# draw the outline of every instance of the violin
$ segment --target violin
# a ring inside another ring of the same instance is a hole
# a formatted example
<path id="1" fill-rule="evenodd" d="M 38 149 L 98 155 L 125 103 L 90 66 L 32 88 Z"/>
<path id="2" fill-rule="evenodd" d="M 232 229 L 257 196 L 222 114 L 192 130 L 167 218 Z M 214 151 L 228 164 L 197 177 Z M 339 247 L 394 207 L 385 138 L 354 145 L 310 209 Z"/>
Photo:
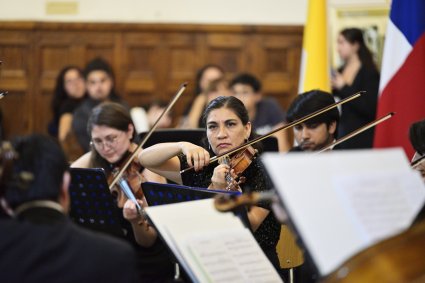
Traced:
<path id="1" fill-rule="evenodd" d="M 261 201 L 265 201 L 276 202 L 279 200 L 277 195 L 271 191 L 265 191 L 263 192 L 252 192 L 240 195 L 219 194 L 215 197 L 214 201 L 214 205 L 217 210 L 221 212 L 225 212 L 232 211 L 241 206 L 247 205 L 250 206 L 258 204 Z"/>
<path id="2" fill-rule="evenodd" d="M 127 183 L 129 187 L 133 193 L 136 199 L 141 199 L 144 197 L 143 192 L 141 188 L 141 184 L 146 181 L 144 177 L 141 173 L 143 168 L 136 160 L 132 160 L 132 162 L 128 166 L 123 174 L 122 173 L 123 178 Z M 116 199 L 118 207 L 121 208 L 123 207 L 128 197 L 126 197 L 126 193 L 123 194 L 119 188 L 123 186 L 128 187 L 122 181 L 119 183 L 120 187 L 115 186 L 111 188 L 111 192 L 112 196 Z M 112 169 L 111 173 L 108 177 L 108 184 L 112 183 L 113 180 L 119 172 L 122 165 L 127 163 L 129 157 L 127 157 L 120 165 Z M 127 152 L 130 154 L 133 152 Z"/>
<path id="3" fill-rule="evenodd" d="M 250 146 L 237 152 L 230 156 L 225 156 L 219 160 L 219 163 L 228 165 L 235 175 L 234 177 L 228 172 L 225 177 L 227 184 L 226 191 L 241 191 L 239 184 L 244 183 L 245 179 L 241 174 L 245 171 L 256 157 L 257 150 Z"/>
<path id="4" fill-rule="evenodd" d="M 137 167 L 138 162 L 135 159 L 141 149 L 157 127 L 159 122 L 163 116 L 165 116 L 170 110 L 184 91 L 186 89 L 187 83 L 183 83 L 173 98 L 169 103 L 155 122 L 152 127 L 137 147 L 129 157 L 124 163 L 122 167 L 114 169 L 115 173 L 112 179 L 108 182 L 111 193 L 116 195 L 117 199 L 119 199 L 119 204 L 124 205 L 126 199 L 132 200 L 135 204 L 139 214 L 145 217 L 145 213 L 140 205 L 137 201 L 136 196 L 144 197 L 140 185 L 135 184 L 135 192 L 132 188 L 128 181 L 125 177 L 135 180 L 139 179 L 138 178 Z M 117 184 L 121 190 L 117 190 L 115 187 Z M 140 183 L 142 182 L 142 178 L 140 175 Z M 119 192 L 123 192 L 125 196 L 124 196 Z"/>

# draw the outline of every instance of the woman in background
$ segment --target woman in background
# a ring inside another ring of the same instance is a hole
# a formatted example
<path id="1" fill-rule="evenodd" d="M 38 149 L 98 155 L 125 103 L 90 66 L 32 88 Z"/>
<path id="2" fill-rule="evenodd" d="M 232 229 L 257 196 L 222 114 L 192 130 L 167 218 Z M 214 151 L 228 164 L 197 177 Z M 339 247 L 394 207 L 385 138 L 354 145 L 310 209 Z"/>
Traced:
<path id="1" fill-rule="evenodd" d="M 338 131 L 340 137 L 349 133 L 374 120 L 376 115 L 377 101 L 379 85 L 379 72 L 373 60 L 372 54 L 365 44 L 362 31 L 357 28 L 348 28 L 341 31 L 337 40 L 338 52 L 343 64 L 332 76 L 332 86 L 334 96 L 343 99 L 359 91 L 366 91 L 366 93 L 359 98 L 341 106 L 341 116 Z M 358 135 L 341 144 L 341 148 L 347 149 L 364 148 L 371 148 L 373 144 L 374 129 L 370 129 Z"/>
<path id="2" fill-rule="evenodd" d="M 49 134 L 58 138 L 62 143 L 71 130 L 73 116 L 73 112 L 78 106 L 84 98 L 86 93 L 84 77 L 81 69 L 75 66 L 67 66 L 61 70 L 57 78 L 51 107 L 53 114 L 53 119 L 49 124 L 48 128 Z"/>
<path id="3" fill-rule="evenodd" d="M 208 103 L 214 99 L 220 96 L 229 96 L 230 92 L 227 81 L 223 77 L 215 80 L 211 81 L 204 91 L 200 94 L 197 97 L 193 103 L 187 118 L 188 128 L 204 128 L 205 126 L 203 119 L 203 113 Z"/>
<path id="4" fill-rule="evenodd" d="M 195 92 L 193 100 L 187 107 L 184 112 L 184 117 L 180 127 L 184 128 L 198 128 L 200 124 L 200 117 L 205 107 L 208 102 L 206 92 L 209 87 L 211 82 L 220 80 L 224 78 L 224 70 L 220 66 L 213 64 L 207 64 L 197 71 L 195 82 Z"/>

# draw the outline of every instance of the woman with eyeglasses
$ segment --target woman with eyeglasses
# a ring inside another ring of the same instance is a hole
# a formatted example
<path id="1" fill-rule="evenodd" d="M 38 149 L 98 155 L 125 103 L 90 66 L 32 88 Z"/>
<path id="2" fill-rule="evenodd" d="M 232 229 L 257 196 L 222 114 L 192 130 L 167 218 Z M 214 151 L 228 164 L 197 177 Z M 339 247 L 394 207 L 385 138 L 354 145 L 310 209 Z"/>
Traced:
<path id="1" fill-rule="evenodd" d="M 111 102 L 104 102 L 93 109 L 90 117 L 88 121 L 87 130 L 91 140 L 91 150 L 82 156 L 71 165 L 71 167 L 84 168 L 103 168 L 108 177 L 116 167 L 121 166 L 133 152 L 138 147 L 134 140 L 136 136 L 134 126 L 129 112 L 125 107 L 120 104 Z M 131 206 L 131 201 L 127 200 L 124 205 L 123 210 L 123 217 L 121 224 L 124 230 L 128 231 L 126 236 L 131 243 L 135 246 L 139 254 L 140 277 L 146 282 L 165 282 L 173 278 L 174 272 L 174 267 L 167 250 L 165 246 L 157 236 L 156 230 L 145 222 L 140 222 L 137 218 L 129 217 L 129 211 L 128 207 Z M 166 179 L 140 166 L 140 183 L 147 181 L 164 183 Z M 146 201 L 140 201 L 140 205 L 146 205 Z M 139 158 L 135 158 L 134 162 L 138 162 Z"/>

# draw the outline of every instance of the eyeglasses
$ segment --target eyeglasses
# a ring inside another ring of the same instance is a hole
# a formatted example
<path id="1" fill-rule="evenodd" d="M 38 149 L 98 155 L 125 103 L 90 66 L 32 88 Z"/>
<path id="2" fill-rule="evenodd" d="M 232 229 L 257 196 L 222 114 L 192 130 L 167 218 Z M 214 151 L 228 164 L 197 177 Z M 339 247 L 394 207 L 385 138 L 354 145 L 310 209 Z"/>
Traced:
<path id="1" fill-rule="evenodd" d="M 106 136 L 104 140 L 100 139 L 93 139 L 91 142 L 91 144 L 95 146 L 97 148 L 103 148 L 106 146 L 110 148 L 115 146 L 119 137 L 121 136 L 122 132 L 120 134 L 116 135 L 110 135 Z"/>

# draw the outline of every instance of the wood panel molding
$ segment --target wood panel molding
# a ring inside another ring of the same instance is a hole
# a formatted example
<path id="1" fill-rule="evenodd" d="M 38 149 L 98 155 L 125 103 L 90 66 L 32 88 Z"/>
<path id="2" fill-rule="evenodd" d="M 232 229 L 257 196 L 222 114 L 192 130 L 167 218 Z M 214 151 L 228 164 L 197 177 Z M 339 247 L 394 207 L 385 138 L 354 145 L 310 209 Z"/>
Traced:
<path id="1" fill-rule="evenodd" d="M 263 95 L 275 97 L 282 106 L 286 108 L 297 92 L 303 28 L 299 26 L 212 25 L 178 24 L 77 23 L 47 22 L 0 22 L 0 59 L 4 62 L 0 69 L 0 90 L 8 90 L 10 94 L 0 102 L 3 116 L 6 138 L 36 132 L 47 133 L 47 125 L 51 118 L 50 103 L 56 77 L 62 67 L 72 64 L 82 67 L 93 58 L 100 56 L 106 59 L 115 70 L 117 90 L 131 106 L 147 104 L 153 99 L 169 100 L 182 82 L 189 81 L 188 90 L 177 103 L 174 113 L 179 116 L 193 97 L 195 73 L 198 69 L 208 63 L 218 64 L 224 68 L 229 79 L 239 72 L 250 72 L 259 77 L 264 86 Z"/>

